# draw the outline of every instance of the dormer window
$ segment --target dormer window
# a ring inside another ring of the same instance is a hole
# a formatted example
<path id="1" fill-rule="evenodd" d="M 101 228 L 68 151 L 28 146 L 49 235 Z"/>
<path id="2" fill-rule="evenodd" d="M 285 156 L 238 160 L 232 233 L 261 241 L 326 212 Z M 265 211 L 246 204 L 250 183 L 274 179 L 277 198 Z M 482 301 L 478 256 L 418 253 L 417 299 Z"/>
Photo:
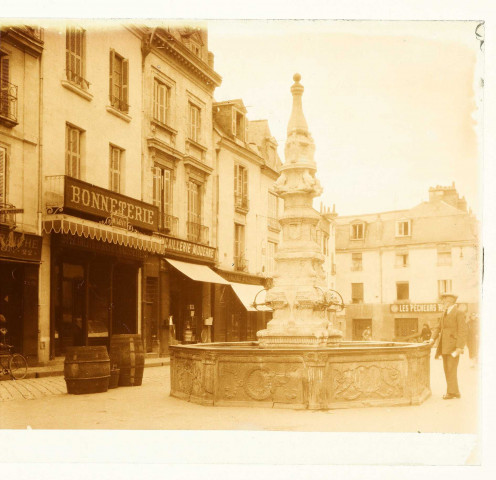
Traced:
<path id="1" fill-rule="evenodd" d="M 401 237 L 410 236 L 411 234 L 411 221 L 409 220 L 402 220 L 396 222 L 396 237 Z"/>
<path id="2" fill-rule="evenodd" d="M 201 46 L 197 43 L 192 40 L 190 40 L 189 47 L 192 52 L 197 56 L 201 58 Z"/>
<path id="3" fill-rule="evenodd" d="M 365 225 L 362 221 L 361 223 L 355 223 L 351 225 L 350 232 L 350 236 L 351 240 L 363 240 L 364 238 Z"/>
<path id="4" fill-rule="evenodd" d="M 239 139 L 243 141 L 245 140 L 245 117 L 243 113 L 235 109 L 233 109 L 232 127 L 233 135 Z"/>

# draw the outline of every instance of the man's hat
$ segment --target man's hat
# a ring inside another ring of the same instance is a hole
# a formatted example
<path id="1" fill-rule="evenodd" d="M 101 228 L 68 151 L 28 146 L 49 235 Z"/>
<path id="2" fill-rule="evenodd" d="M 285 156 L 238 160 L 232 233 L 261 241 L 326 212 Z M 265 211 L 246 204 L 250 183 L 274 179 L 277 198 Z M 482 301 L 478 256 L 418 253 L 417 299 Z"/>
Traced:
<path id="1" fill-rule="evenodd" d="M 458 297 L 457 295 L 449 293 L 443 293 L 445 294 L 441 294 L 440 297 L 441 299 L 448 298 L 453 298 L 454 302 L 455 300 L 455 303 Z"/>

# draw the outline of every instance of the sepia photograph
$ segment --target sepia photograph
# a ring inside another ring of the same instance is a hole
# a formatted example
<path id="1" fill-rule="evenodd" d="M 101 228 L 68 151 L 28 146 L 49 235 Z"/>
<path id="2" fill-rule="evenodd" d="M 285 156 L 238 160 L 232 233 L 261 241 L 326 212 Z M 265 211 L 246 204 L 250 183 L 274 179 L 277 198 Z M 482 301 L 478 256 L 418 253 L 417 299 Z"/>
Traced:
<path id="1" fill-rule="evenodd" d="M 0 435 L 7 441 L 36 430 L 56 439 L 75 462 L 106 461 L 85 457 L 75 443 L 110 438 L 115 453 L 107 462 L 127 462 L 133 445 L 168 445 L 171 451 L 157 462 L 170 462 L 177 447 L 185 463 L 207 463 L 201 445 L 230 452 L 220 463 L 268 463 L 259 456 L 270 449 L 292 451 L 293 439 L 316 439 L 322 433 L 337 444 L 354 440 L 363 457 L 316 458 L 317 446 L 308 464 L 480 465 L 481 459 L 482 386 L 481 333 L 486 317 L 482 308 L 483 254 L 483 148 L 485 20 L 481 18 L 450 20 L 385 20 L 168 18 L 160 12 L 152 18 L 0 18 Z M 367 453 L 370 434 L 383 434 L 384 456 Z M 246 452 L 227 447 L 233 439 L 260 434 Z M 30 462 L 60 461 L 44 448 L 31 450 Z M 427 442 L 402 453 L 400 441 Z M 273 463 L 305 463 L 298 456 L 281 461 L 280 450 Z M 135 462 L 147 463 L 153 447 Z M 24 461 L 11 448 L 11 462 Z M 454 455 L 436 445 L 453 446 Z"/>

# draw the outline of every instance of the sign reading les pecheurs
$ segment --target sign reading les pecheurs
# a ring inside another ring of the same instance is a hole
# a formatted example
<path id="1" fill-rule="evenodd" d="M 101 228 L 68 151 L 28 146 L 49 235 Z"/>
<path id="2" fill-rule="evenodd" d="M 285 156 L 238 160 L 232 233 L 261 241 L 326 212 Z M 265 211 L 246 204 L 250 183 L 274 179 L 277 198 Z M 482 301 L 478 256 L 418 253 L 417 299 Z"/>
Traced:
<path id="1" fill-rule="evenodd" d="M 87 183 L 71 177 L 65 177 L 64 198 L 64 207 L 70 209 L 84 213 L 104 218 L 110 217 L 115 214 L 127 218 L 130 224 L 134 226 L 145 230 L 154 231 L 158 230 L 158 219 L 159 213 L 157 207 L 146 203 Z"/>

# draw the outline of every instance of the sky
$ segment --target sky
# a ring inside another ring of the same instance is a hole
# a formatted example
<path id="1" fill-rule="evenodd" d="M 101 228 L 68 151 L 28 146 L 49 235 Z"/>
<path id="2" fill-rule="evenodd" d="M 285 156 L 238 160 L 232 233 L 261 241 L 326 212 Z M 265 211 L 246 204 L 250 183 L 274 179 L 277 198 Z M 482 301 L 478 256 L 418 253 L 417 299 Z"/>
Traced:
<path id="1" fill-rule="evenodd" d="M 215 92 L 216 102 L 240 97 L 247 108 L 249 120 L 268 119 L 272 134 L 279 143 L 278 153 L 283 161 L 287 126 L 292 104 L 290 89 L 294 72 L 301 73 L 304 88 L 303 109 L 316 146 L 317 175 L 325 192 L 313 204 L 335 205 L 340 216 L 410 208 L 427 199 L 430 186 L 455 184 L 460 195 L 466 198 L 469 206 L 477 214 L 480 208 L 479 176 L 481 95 L 479 86 L 482 68 L 480 44 L 475 35 L 476 22 L 432 21 L 381 22 L 377 21 L 208 21 L 209 49 L 215 56 L 215 69 L 223 78 L 222 85 Z"/>

